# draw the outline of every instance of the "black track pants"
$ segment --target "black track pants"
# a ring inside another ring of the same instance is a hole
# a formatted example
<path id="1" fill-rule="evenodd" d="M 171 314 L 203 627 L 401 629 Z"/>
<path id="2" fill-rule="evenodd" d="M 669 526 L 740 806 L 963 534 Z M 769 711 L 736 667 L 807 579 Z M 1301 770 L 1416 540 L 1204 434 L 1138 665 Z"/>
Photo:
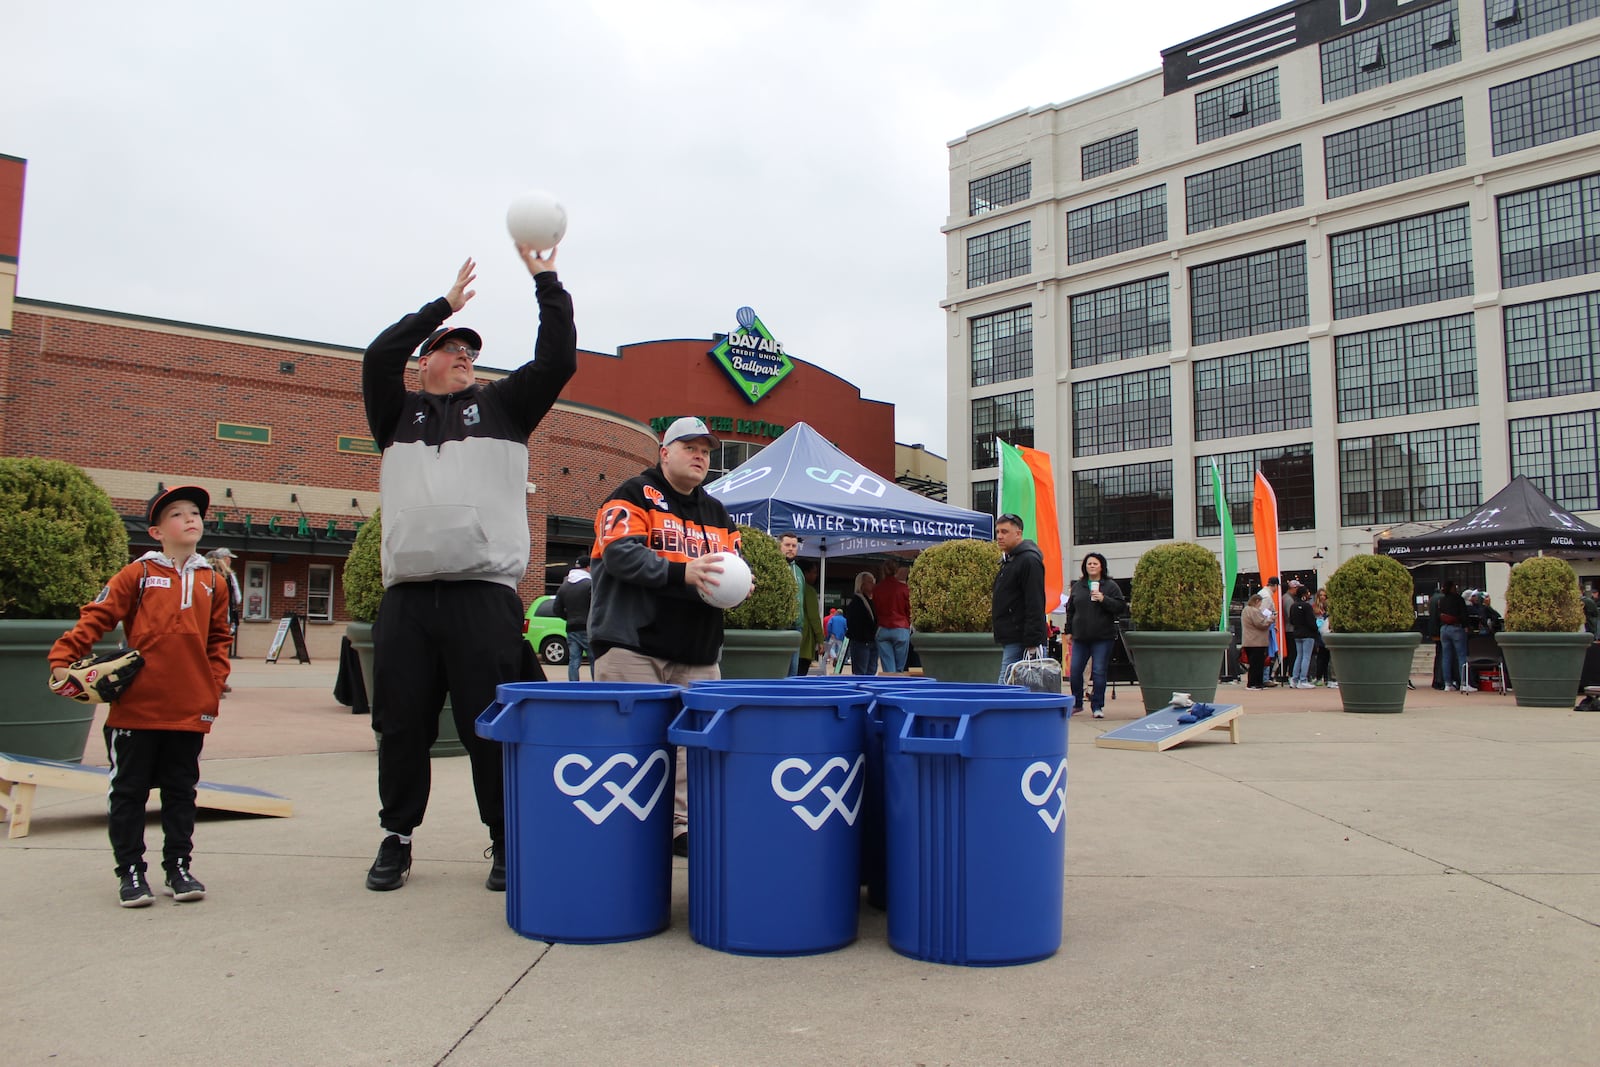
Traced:
<path id="1" fill-rule="evenodd" d="M 118 869 L 134 866 L 144 870 L 146 808 L 151 788 L 161 789 L 161 813 L 164 836 L 163 867 L 169 869 L 174 861 L 191 859 L 196 810 L 196 789 L 199 778 L 199 760 L 205 734 L 191 731 L 104 728 L 110 771 L 108 794 L 109 835 Z"/>

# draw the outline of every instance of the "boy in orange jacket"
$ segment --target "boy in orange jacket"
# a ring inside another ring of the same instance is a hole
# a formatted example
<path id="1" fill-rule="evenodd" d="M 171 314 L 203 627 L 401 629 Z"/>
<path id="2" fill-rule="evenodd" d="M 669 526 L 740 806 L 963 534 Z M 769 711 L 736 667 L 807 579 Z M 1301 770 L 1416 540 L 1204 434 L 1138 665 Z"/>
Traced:
<path id="1" fill-rule="evenodd" d="M 82 607 L 79 622 L 55 643 L 49 654 L 53 680 L 64 679 L 68 664 L 91 654 L 92 645 L 122 622 L 130 647 L 140 649 L 145 665 L 124 694 L 111 704 L 105 734 L 110 765 L 109 834 L 116 862 L 121 907 L 145 907 L 155 900 L 145 875 L 144 813 L 152 786 L 160 787 L 164 845 L 165 892 L 179 901 L 203 900 L 205 888 L 190 872 L 200 751 L 218 711 L 220 695 L 229 673 L 229 587 L 196 550 L 210 496 L 199 486 L 178 486 L 159 493 L 148 504 L 149 533 L 162 545 L 119 570 L 92 603 Z"/>

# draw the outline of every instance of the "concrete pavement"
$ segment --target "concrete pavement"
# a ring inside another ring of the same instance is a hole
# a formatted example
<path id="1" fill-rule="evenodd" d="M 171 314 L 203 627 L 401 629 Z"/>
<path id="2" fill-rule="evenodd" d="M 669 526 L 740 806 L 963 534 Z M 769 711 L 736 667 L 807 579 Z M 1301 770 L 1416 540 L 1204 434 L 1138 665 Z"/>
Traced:
<path id="1" fill-rule="evenodd" d="M 330 665 L 240 663 L 202 770 L 206 778 L 284 792 L 297 806 L 290 820 L 202 814 L 194 869 L 211 890 L 204 903 L 118 909 L 100 798 L 42 789 L 29 837 L 0 844 L 0 920 L 9 988 L 0 1011 L 0 1057 L 6 1064 L 509 1064 L 1467 1063 L 1600 1063 L 1600 714 L 1515 709 L 1511 697 L 1414 692 L 1403 716 L 1344 715 L 1333 691 L 1222 691 L 1219 701 L 1243 703 L 1242 744 L 1227 745 L 1224 732 L 1159 754 L 1095 748 L 1093 736 L 1141 713 L 1136 689 L 1122 689 L 1104 721 L 1071 720 L 1064 947 L 1052 960 L 1016 968 L 970 969 L 913 962 L 888 949 L 883 915 L 863 906 L 860 941 L 842 951 L 800 959 L 746 959 L 703 949 L 688 938 L 686 869 L 676 861 L 673 927 L 651 939 L 612 946 L 551 946 L 522 939 L 504 924 L 504 897 L 483 890 L 485 833 L 476 818 L 465 759 L 435 759 L 432 807 L 416 838 L 414 874 L 403 891 L 375 895 L 361 883 L 377 843 L 375 761 L 369 724 L 332 702 Z M 146 836 L 159 853 L 159 823 Z"/>

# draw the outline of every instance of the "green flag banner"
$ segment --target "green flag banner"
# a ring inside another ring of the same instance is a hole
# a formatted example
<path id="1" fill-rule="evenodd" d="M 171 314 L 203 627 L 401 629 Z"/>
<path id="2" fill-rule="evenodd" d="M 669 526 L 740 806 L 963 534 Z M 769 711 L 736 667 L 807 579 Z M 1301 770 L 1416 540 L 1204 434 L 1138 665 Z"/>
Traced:
<path id="1" fill-rule="evenodd" d="M 1229 508 L 1222 480 L 1216 461 L 1211 459 L 1211 480 L 1215 507 L 1220 525 L 1222 542 L 1222 567 L 1224 587 L 1219 630 L 1228 630 L 1229 610 L 1238 571 L 1237 545 Z"/>

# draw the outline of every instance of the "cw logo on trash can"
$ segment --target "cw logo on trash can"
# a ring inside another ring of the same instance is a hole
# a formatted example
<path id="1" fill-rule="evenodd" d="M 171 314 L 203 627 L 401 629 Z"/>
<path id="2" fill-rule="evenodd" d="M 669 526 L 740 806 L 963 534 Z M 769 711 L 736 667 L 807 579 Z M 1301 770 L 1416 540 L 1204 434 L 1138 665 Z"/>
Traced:
<path id="1" fill-rule="evenodd" d="M 806 760 L 796 757 L 787 758 L 776 765 L 771 777 L 773 791 L 781 799 L 792 803 L 792 810 L 811 830 L 816 831 L 837 811 L 848 825 L 853 826 L 861 808 L 864 792 L 858 789 L 853 807 L 847 807 L 843 799 L 856 782 L 864 765 L 864 755 L 858 755 L 853 765 L 843 757 L 835 756 L 826 761 L 811 777 L 803 781 L 799 789 L 789 789 L 782 780 L 791 771 L 797 770 L 804 775 L 811 775 L 812 767 Z M 819 789 L 828 802 L 819 813 L 814 814 L 798 801 L 802 801 Z M 837 789 L 822 783 L 835 770 L 847 771 L 843 784 Z"/>
<path id="2" fill-rule="evenodd" d="M 1064 757 L 1054 769 L 1048 762 L 1039 761 L 1029 765 L 1022 775 L 1020 784 L 1023 797 L 1038 809 L 1037 813 L 1053 835 L 1058 830 L 1063 820 L 1066 802 L 1066 790 L 1065 779 L 1068 763 Z M 1040 775 L 1049 776 L 1042 792 L 1033 792 L 1033 781 Z M 1060 804 L 1052 815 L 1043 807 L 1053 796 L 1059 798 Z"/>
<path id="3" fill-rule="evenodd" d="M 619 807 L 624 807 L 643 823 L 660 799 L 670 775 L 670 761 L 665 749 L 656 749 L 641 764 L 632 754 L 620 753 L 613 755 L 579 783 L 569 783 L 566 778 L 567 768 L 575 766 L 582 771 L 589 771 L 594 763 L 586 756 L 579 753 L 568 754 L 556 762 L 553 772 L 554 784 L 565 795 L 581 798 L 600 783 L 612 797 L 603 807 L 597 808 L 582 799 L 573 800 L 574 806 L 594 824 L 599 826 Z M 634 799 L 634 794 L 658 763 L 661 768 L 661 775 L 647 801 L 641 804 Z M 607 775 L 617 766 L 639 769 L 623 784 L 605 780 Z"/>

